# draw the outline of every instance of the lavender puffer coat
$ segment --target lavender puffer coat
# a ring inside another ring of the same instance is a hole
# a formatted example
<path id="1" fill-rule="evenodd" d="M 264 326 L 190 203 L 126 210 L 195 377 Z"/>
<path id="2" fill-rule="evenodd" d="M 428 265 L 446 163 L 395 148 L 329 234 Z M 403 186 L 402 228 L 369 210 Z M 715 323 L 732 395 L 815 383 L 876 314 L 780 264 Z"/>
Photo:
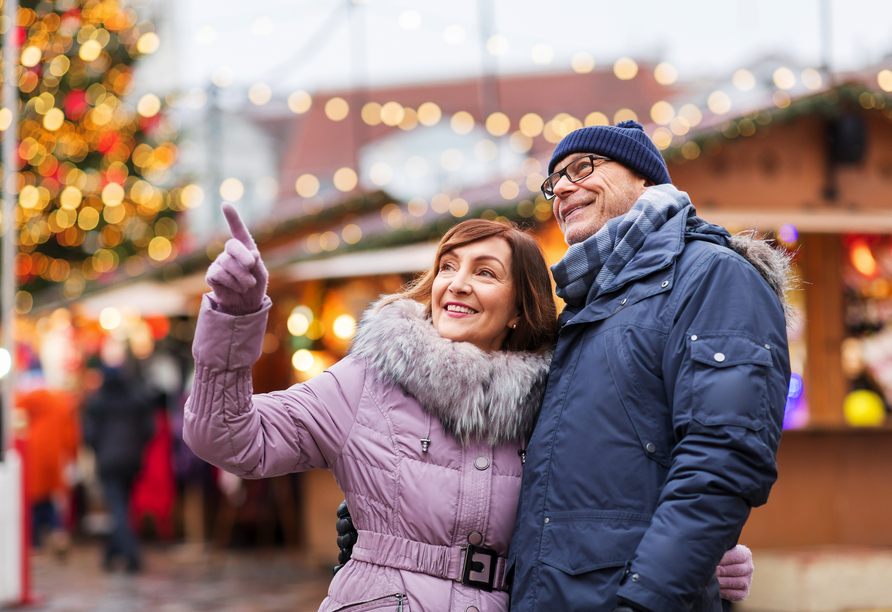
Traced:
<path id="1" fill-rule="evenodd" d="M 317 468 L 330 468 L 345 495 L 359 535 L 352 559 L 335 577 L 320 611 L 350 610 L 455 611 L 506 612 L 508 593 L 500 588 L 514 523 L 522 473 L 521 450 L 534 422 L 551 355 L 500 352 L 488 354 L 467 343 L 449 341 L 439 336 L 419 303 L 403 300 L 366 312 L 348 356 L 312 381 L 275 393 L 252 395 L 251 367 L 260 354 L 269 303 L 257 314 L 235 317 L 214 310 L 212 298 L 205 295 L 193 344 L 196 369 L 194 388 L 185 410 L 184 439 L 197 455 L 221 468 L 247 478 L 261 478 Z M 458 583 L 468 542 L 496 551 L 498 559 L 478 554 L 469 579 L 482 581 L 494 564 L 496 589 L 490 592 Z"/>

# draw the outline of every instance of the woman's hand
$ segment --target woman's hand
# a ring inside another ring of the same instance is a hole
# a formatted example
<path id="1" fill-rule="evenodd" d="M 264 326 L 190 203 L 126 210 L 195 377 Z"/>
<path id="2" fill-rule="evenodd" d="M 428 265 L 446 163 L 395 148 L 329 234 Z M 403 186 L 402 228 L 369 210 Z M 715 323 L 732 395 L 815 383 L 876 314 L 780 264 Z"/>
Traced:
<path id="1" fill-rule="evenodd" d="M 268 278 L 268 273 L 261 259 L 256 244 L 244 224 L 234 206 L 225 201 L 222 205 L 222 210 L 229 226 L 232 238 L 226 242 L 224 250 L 211 264 L 206 275 L 206 281 L 213 291 L 212 297 L 219 311 L 233 315 L 243 315 L 259 311 L 263 304 Z"/>
<path id="2" fill-rule="evenodd" d="M 747 597 L 752 580 L 754 568 L 751 551 L 745 546 L 739 544 L 725 553 L 716 570 L 716 574 L 719 581 L 721 598 L 730 601 L 741 601 Z"/>

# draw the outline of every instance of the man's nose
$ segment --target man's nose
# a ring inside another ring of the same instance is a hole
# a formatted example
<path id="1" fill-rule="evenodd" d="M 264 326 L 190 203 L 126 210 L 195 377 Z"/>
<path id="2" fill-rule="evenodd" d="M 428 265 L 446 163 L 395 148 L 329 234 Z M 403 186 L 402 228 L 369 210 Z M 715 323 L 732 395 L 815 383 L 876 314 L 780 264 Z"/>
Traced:
<path id="1" fill-rule="evenodd" d="M 554 186 L 553 191 L 559 197 L 563 197 L 563 195 L 573 192 L 577 189 L 577 185 L 571 181 L 569 179 L 566 175 L 562 175 Z"/>

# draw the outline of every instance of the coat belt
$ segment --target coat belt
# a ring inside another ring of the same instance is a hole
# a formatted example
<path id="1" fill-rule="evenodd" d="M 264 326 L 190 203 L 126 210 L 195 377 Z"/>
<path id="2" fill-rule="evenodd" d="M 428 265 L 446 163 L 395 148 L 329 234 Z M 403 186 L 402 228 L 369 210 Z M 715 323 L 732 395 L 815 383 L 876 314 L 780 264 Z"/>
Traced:
<path id="1" fill-rule="evenodd" d="M 466 547 L 433 545 L 404 538 L 362 530 L 358 530 L 358 538 L 352 553 L 352 559 L 377 565 L 426 574 L 434 577 L 462 582 L 466 553 Z M 506 558 L 499 556 L 496 562 L 495 578 L 493 584 L 493 590 L 507 591 L 509 587 L 505 584 Z"/>

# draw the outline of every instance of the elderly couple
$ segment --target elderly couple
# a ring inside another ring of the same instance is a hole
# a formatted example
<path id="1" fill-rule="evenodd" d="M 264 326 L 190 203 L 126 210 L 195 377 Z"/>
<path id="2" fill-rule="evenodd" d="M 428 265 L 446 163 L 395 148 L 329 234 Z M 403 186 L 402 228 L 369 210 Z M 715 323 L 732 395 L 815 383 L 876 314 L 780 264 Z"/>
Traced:
<path id="1" fill-rule="evenodd" d="M 248 479 L 319 468 L 331 469 L 345 495 L 358 532 L 352 559 L 335 577 L 320 610 L 467 611 L 716 611 L 748 590 L 752 568 L 747 550 L 735 544 L 752 507 L 764 504 L 777 473 L 775 461 L 790 371 L 785 324 L 786 256 L 757 239 L 736 237 L 698 217 L 687 195 L 674 188 L 662 157 L 637 122 L 579 129 L 558 143 L 542 187 L 570 247 L 551 272 L 566 309 L 557 317 L 547 267 L 534 239 L 511 226 L 482 220 L 461 222 L 443 237 L 431 269 L 400 293 L 382 297 L 364 316 L 347 357 L 313 380 L 276 393 L 252 395 L 251 367 L 259 356 L 271 300 L 265 294 L 267 274 L 256 246 L 232 206 L 223 204 L 234 237 L 206 274 L 212 292 L 204 297 L 193 346 L 196 368 L 194 391 L 186 409 L 185 438 L 194 451 L 211 463 Z"/>

